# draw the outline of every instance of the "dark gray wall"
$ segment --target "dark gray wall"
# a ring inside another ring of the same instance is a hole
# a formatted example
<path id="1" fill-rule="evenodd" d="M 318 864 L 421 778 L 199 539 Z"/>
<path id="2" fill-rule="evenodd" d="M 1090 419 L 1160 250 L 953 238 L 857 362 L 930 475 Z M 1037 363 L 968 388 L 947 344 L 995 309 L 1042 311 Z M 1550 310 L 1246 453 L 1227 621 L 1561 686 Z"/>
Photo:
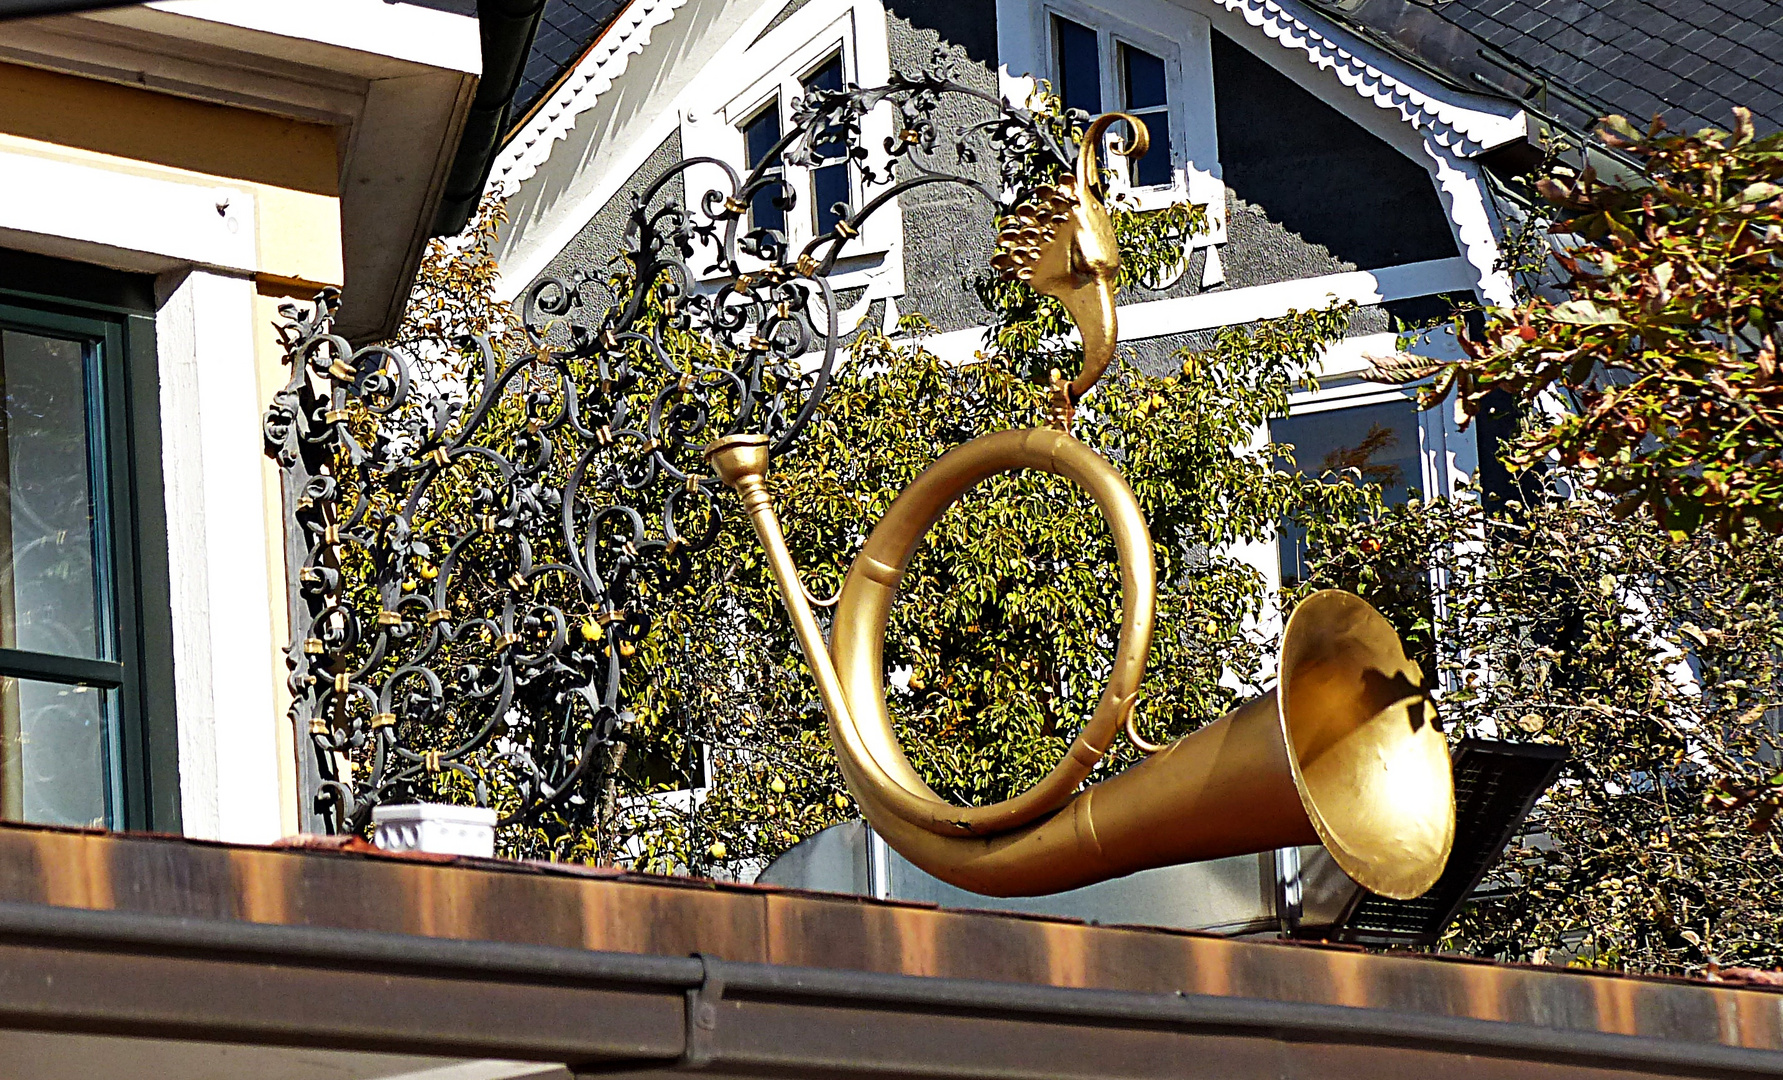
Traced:
<path id="1" fill-rule="evenodd" d="M 1455 256 L 1457 249 L 1447 218 L 1427 171 L 1216 30 L 1212 48 L 1219 158 L 1229 192 L 1231 242 L 1225 255 L 1230 286 L 1251 285 L 1340 270 L 1373 269 L 1409 262 Z"/>
<path id="2" fill-rule="evenodd" d="M 938 184 L 916 189 L 901 196 L 906 296 L 897 302 L 902 313 L 921 312 L 943 332 L 982 324 L 987 317 L 984 308 L 966 282 L 975 275 L 987 272 L 995 235 L 993 208 L 980 196 L 957 184 Z M 994 0 L 954 0 L 940 3 L 911 0 L 891 0 L 886 5 L 891 69 L 912 74 L 932 66 L 938 49 L 952 62 L 953 77 L 959 82 L 994 95 L 999 93 L 995 54 L 996 29 Z M 953 131 L 991 116 L 991 107 L 950 94 L 936 114 L 942 140 L 951 139 Z M 977 170 L 980 178 L 995 185 L 997 172 L 986 157 Z M 954 167 L 951 153 L 944 148 L 943 165 Z"/>
<path id="3" fill-rule="evenodd" d="M 1123 295 L 1123 302 L 1218 291 L 1457 255 L 1453 233 L 1427 171 L 1229 39 L 1214 32 L 1213 55 L 1219 157 L 1226 182 L 1227 243 L 1220 248 L 1225 282 L 1205 291 L 1199 287 L 1207 253 L 1197 250 L 1180 282 L 1156 293 Z M 1351 336 L 1392 330 L 1396 324 L 1440 318 L 1450 310 L 1448 300 L 1432 297 L 1361 308 L 1351 317 L 1347 331 Z M 1208 348 L 1217 337 L 1217 329 L 1123 344 L 1122 356 L 1153 375 L 1177 369 L 1177 350 Z"/>
<path id="4" fill-rule="evenodd" d="M 623 251 L 623 238 L 630 216 L 633 194 L 641 192 L 683 157 L 679 131 L 670 134 L 645 162 L 590 220 L 572 241 L 554 257 L 540 276 L 553 276 L 567 279 L 577 272 L 598 278 L 606 276 L 612 268 L 612 261 Z M 669 200 L 685 201 L 684 185 L 679 177 L 666 185 L 652 205 L 659 208 Z M 591 290 L 586 298 L 590 304 L 605 304 L 604 294 Z"/>

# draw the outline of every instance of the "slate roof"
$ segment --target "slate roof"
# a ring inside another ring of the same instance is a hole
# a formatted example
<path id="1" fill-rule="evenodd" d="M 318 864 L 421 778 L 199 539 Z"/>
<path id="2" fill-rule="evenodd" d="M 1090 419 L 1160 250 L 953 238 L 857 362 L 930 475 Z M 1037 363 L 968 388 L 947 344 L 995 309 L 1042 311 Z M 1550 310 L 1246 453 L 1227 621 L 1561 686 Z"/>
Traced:
<path id="1" fill-rule="evenodd" d="M 1728 128 L 1733 105 L 1750 107 L 1762 131 L 1783 128 L 1783 0 L 1423 0 L 1435 13 L 1535 72 L 1596 100 L 1640 125 L 1659 112 L 1671 127 L 1693 130 L 1706 124 Z M 1581 127 L 1593 121 L 1580 106 L 1551 99 L 1549 110 Z"/>
<path id="2" fill-rule="evenodd" d="M 547 0 L 537 32 L 509 115 L 511 125 L 518 124 L 576 62 L 626 5 L 627 0 Z"/>

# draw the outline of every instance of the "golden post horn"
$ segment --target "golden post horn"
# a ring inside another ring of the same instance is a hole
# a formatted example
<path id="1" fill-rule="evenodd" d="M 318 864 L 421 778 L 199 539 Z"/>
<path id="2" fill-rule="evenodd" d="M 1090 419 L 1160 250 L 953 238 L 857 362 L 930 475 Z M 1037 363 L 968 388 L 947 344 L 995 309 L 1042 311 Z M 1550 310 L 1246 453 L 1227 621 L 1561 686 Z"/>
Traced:
<path id="1" fill-rule="evenodd" d="M 1315 593 L 1296 607 L 1284 630 L 1277 687 L 1108 780 L 1082 787 L 1134 710 L 1150 648 L 1157 598 L 1150 532 L 1132 489 L 1110 463 L 1064 430 L 1049 428 L 988 434 L 947 452 L 900 494 L 857 555 L 839 593 L 826 647 L 765 487 L 768 441 L 760 434 L 732 435 L 709 444 L 705 458 L 740 496 L 761 541 L 828 716 L 842 774 L 869 823 L 911 863 L 955 886 L 992 896 L 1037 895 L 1065 890 L 1150 868 L 1319 842 L 1347 874 L 1374 893 L 1405 900 L 1432 887 L 1447 863 L 1456 824 L 1448 748 L 1421 677 L 1389 623 L 1361 598 L 1334 589 Z M 908 562 L 934 522 L 972 486 L 997 473 L 1020 468 L 1039 469 L 1075 481 L 1093 497 L 1109 523 L 1120 559 L 1123 594 L 1121 632 L 1108 684 L 1089 722 L 1048 777 L 1020 796 L 986 807 L 959 807 L 940 798 L 923 782 L 902 751 L 886 708 L 882 648 L 891 606 Z M 1062 300 L 1085 340 L 1085 369 L 1070 384 L 1055 376 L 1058 420 L 1068 426 L 1072 405 L 1095 383 L 1114 353 L 1116 330 L 1113 300 L 1119 257 L 1101 191 L 1094 146 L 1114 119 L 1128 120 L 1135 136 L 1120 152 L 1136 157 L 1146 151 L 1146 128 L 1135 118 L 1110 113 L 1090 125 L 1075 174 L 1062 176 L 1004 223 L 994 266 Z"/>
<path id="2" fill-rule="evenodd" d="M 1110 463 L 1064 432 L 1039 429 L 990 434 L 949 451 L 900 495 L 872 533 L 845 580 L 834 614 L 832 644 L 826 647 L 798 579 L 765 486 L 766 446 L 762 436 L 735 436 L 713 443 L 706 457 L 743 497 L 820 690 L 844 777 L 869 823 L 911 863 L 958 887 L 993 896 L 1036 895 L 1070 889 L 1147 868 L 1322 842 L 1345 872 L 1373 892 L 1402 899 L 1422 894 L 1440 877 L 1454 837 L 1454 804 L 1447 746 L 1419 673 L 1387 621 L 1362 599 L 1335 589 L 1316 593 L 1297 606 L 1284 631 L 1278 687 L 1106 781 L 1078 790 L 1130 712 L 1150 642 L 1154 581 L 1150 538 L 1132 490 Z M 882 663 L 885 623 L 903 569 L 933 522 L 973 484 L 998 472 L 1024 466 L 1071 478 L 1093 494 L 1111 524 L 1122 562 L 1123 624 L 1110 686 L 1091 721 L 1050 777 L 1024 795 L 989 807 L 961 808 L 936 797 L 902 755 L 885 706 Z"/>

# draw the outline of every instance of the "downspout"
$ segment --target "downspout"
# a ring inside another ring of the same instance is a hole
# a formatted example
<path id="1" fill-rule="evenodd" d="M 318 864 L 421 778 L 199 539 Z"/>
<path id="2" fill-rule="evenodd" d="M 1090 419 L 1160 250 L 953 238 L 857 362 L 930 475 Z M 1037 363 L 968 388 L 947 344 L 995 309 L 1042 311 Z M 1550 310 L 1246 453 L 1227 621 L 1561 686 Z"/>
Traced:
<path id="1" fill-rule="evenodd" d="M 544 7 L 544 0 L 477 0 L 483 70 L 431 229 L 434 236 L 453 236 L 464 228 L 479 203 L 504 132 L 512 102 L 520 83 Z"/>

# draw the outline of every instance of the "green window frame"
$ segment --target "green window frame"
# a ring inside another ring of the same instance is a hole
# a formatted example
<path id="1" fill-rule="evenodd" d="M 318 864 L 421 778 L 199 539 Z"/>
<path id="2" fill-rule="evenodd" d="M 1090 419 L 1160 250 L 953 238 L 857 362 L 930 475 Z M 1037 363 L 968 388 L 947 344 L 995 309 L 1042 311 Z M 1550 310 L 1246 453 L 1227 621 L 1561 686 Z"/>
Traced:
<path id="1" fill-rule="evenodd" d="M 37 697 L 99 692 L 98 770 L 104 811 L 85 821 L 30 812 L 24 801 L 23 750 L 18 745 L 0 746 L 0 819 L 178 832 L 180 825 L 166 519 L 162 485 L 154 278 L 0 249 L 0 326 L 16 345 L 34 338 L 80 349 L 85 408 L 95 640 L 92 650 L 0 647 L 0 694 L 10 694 L 0 712 L 23 729 L 20 687 L 30 686 Z M 13 558 L 12 510 L 8 502 L 4 558 Z M 11 473 L 0 477 L 11 500 Z"/>

